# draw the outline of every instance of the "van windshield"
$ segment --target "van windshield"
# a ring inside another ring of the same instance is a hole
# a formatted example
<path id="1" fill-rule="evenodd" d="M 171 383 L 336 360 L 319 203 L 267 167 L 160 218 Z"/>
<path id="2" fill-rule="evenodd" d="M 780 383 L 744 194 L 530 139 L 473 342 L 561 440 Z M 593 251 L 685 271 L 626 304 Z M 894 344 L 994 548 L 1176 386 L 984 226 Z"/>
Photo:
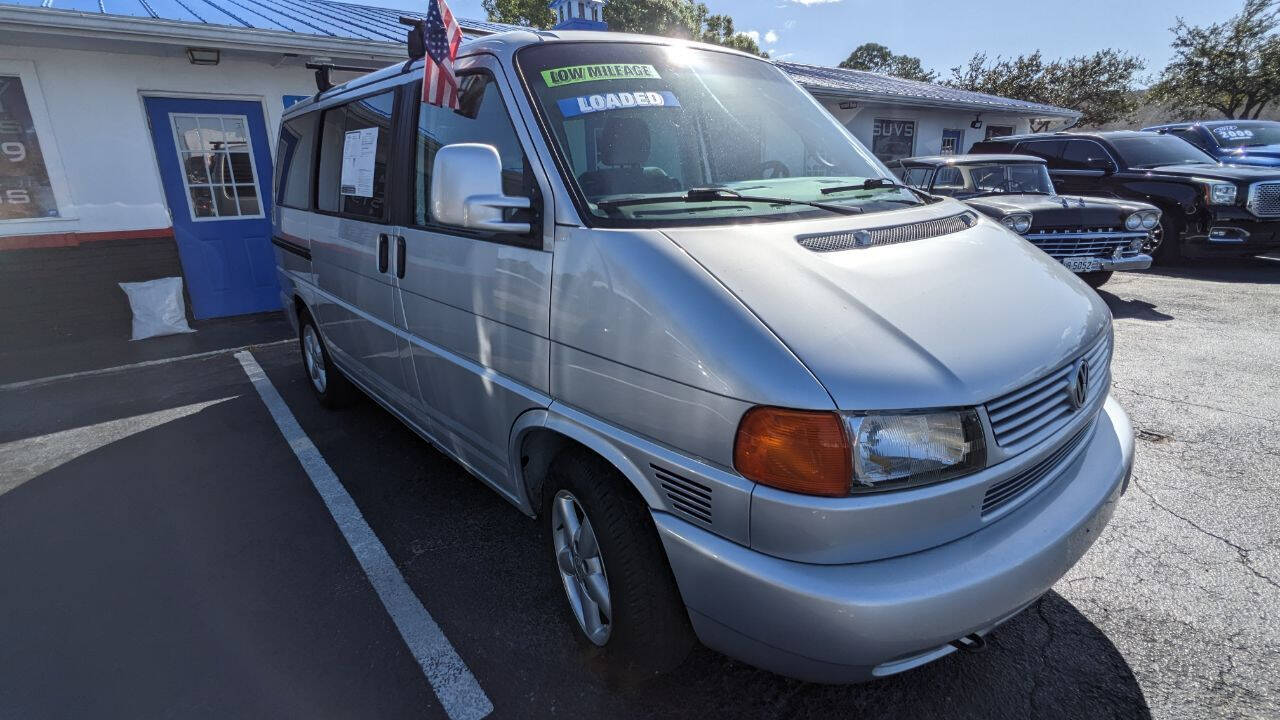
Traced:
<path id="1" fill-rule="evenodd" d="M 532 95 L 568 176 L 566 180 L 597 224 L 622 226 L 736 222 L 759 219 L 790 219 L 842 212 L 875 212 L 919 204 L 922 200 L 901 188 L 866 182 L 871 179 L 893 180 L 888 170 L 809 96 L 769 62 L 728 53 L 685 47 L 616 42 L 554 43 L 527 47 L 517 54 L 517 66 Z"/>

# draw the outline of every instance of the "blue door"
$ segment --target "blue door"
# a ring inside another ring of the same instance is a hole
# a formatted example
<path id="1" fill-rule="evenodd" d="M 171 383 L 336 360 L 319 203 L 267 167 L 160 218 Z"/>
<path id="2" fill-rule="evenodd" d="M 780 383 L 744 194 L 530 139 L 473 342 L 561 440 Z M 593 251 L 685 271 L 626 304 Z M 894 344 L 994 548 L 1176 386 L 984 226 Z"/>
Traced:
<path id="1" fill-rule="evenodd" d="M 270 182 L 272 171 L 269 141 L 259 102 L 175 98 L 145 98 L 146 108 L 178 249 L 195 319 L 268 311 L 280 307 L 274 255 L 270 242 Z"/>

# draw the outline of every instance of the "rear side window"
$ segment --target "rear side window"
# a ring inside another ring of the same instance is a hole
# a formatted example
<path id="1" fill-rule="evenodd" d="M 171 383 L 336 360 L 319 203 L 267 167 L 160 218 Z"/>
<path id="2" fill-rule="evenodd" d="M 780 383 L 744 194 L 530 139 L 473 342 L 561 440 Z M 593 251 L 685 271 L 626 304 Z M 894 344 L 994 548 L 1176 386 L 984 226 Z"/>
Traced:
<path id="1" fill-rule="evenodd" d="M 387 211 L 386 186 L 395 92 L 387 92 L 353 101 L 324 111 L 321 123 L 321 150 L 316 195 L 317 209 L 374 221 L 385 220 Z"/>
<path id="2" fill-rule="evenodd" d="M 414 223 L 420 226 L 432 224 L 428 210 L 431 173 L 436 153 L 442 146 L 459 143 L 483 143 L 495 147 L 501 159 L 504 195 L 528 197 L 532 195 L 535 184 L 529 172 L 527 159 L 513 127 L 499 89 L 491 75 L 483 72 L 462 77 L 459 111 L 421 103 L 416 140 Z M 530 213 L 526 210 L 510 210 L 507 221 L 528 222 Z"/>
<path id="3" fill-rule="evenodd" d="M 1025 142 L 1018 145 L 1016 152 L 1020 154 L 1024 154 L 1042 158 L 1049 162 L 1052 167 L 1058 165 L 1066 141 L 1058 140 L 1046 140 Z"/>
<path id="4" fill-rule="evenodd" d="M 1110 157 L 1099 143 L 1087 140 L 1072 140 L 1067 143 L 1062 155 L 1060 166 L 1065 169 L 1097 169 L 1105 167 L 1113 167 Z"/>
<path id="5" fill-rule="evenodd" d="M 299 209 L 309 209 L 311 194 L 310 189 L 318 113 L 310 113 L 285 121 L 282 126 L 278 145 L 275 182 L 276 188 L 276 203 L 282 206 Z"/>

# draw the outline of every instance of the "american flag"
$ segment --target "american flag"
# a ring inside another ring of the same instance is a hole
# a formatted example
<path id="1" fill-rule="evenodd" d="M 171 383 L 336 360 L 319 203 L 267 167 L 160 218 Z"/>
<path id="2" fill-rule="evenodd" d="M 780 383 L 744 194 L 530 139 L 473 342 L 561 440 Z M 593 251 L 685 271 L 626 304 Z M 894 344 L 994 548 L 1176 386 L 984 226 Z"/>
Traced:
<path id="1" fill-rule="evenodd" d="M 426 23 L 422 26 L 426 56 L 424 60 L 424 76 L 422 101 L 433 105 L 459 109 L 458 81 L 453 66 L 462 37 L 461 28 L 444 0 L 428 0 L 429 8 Z"/>

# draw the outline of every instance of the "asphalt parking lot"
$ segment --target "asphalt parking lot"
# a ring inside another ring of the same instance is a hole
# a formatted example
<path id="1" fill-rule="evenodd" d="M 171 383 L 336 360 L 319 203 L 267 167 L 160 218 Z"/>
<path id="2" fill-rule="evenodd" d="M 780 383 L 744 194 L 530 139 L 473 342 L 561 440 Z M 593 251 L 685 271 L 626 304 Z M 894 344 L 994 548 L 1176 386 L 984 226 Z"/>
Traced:
<path id="1" fill-rule="evenodd" d="M 985 654 L 955 654 L 918 670 L 863 686 L 818 686 L 787 680 L 700 649 L 674 674 L 642 682 L 610 677 L 574 634 L 537 522 L 530 521 L 367 400 L 340 412 L 323 411 L 310 395 L 293 344 L 273 344 L 250 352 L 420 602 L 493 706 L 492 717 L 668 717 L 1259 718 L 1280 716 L 1280 434 L 1280 264 L 1259 261 L 1172 273 L 1118 274 L 1102 291 L 1117 320 L 1113 391 L 1130 413 L 1140 437 L 1134 481 L 1107 530 L 1081 563 L 1037 604 L 995 632 Z M 351 547 L 236 356 L 225 354 L 0 391 L 0 717 L 446 717 L 445 709 L 367 572 L 364 550 Z"/>

